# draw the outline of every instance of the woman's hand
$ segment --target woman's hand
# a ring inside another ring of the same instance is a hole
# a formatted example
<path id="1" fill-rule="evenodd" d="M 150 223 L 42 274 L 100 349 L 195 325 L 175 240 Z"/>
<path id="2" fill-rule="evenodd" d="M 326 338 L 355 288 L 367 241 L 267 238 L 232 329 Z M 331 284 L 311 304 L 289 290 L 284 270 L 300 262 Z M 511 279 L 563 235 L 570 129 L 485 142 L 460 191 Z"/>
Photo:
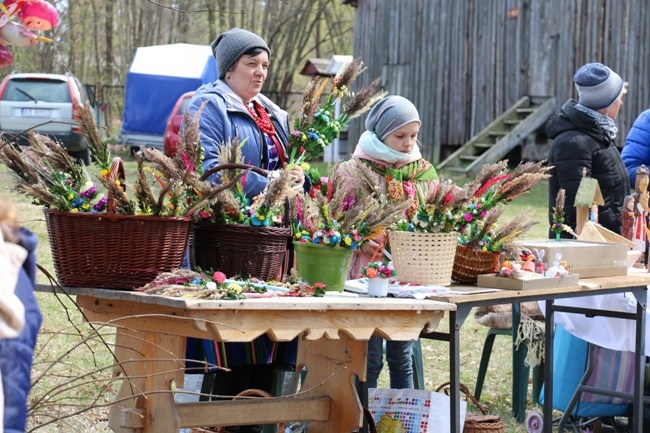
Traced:
<path id="1" fill-rule="evenodd" d="M 294 165 L 289 168 L 289 176 L 292 182 L 293 183 L 297 185 L 303 185 L 304 183 L 304 172 L 303 168 L 299 165 Z"/>

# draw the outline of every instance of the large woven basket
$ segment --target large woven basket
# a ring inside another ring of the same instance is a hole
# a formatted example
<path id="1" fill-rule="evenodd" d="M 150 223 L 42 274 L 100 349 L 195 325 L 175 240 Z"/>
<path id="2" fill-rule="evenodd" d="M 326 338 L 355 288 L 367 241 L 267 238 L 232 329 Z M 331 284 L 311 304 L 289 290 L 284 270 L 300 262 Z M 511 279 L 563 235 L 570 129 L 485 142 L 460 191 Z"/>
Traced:
<path id="1" fill-rule="evenodd" d="M 240 224 L 224 224 L 204 222 L 194 223 L 190 241 L 190 261 L 192 265 L 207 270 L 221 271 L 229 277 L 237 275 L 244 277 L 255 277 L 264 280 L 278 280 L 282 275 L 282 264 L 287 252 L 288 241 L 291 237 L 291 227 L 256 227 Z"/>
<path id="2" fill-rule="evenodd" d="M 462 245 L 458 245 L 456 249 L 452 275 L 453 280 L 461 283 L 476 284 L 478 275 L 483 274 L 491 273 L 496 271 L 499 263 L 499 257 L 497 253 L 486 251 L 476 249 Z"/>
<path id="3" fill-rule="evenodd" d="M 397 279 L 403 282 L 434 285 L 451 285 L 451 278 L 457 242 L 457 233 L 423 233 L 400 231 L 389 231 L 389 238 L 394 267 L 397 272 Z"/>
<path id="4" fill-rule="evenodd" d="M 184 253 L 186 249 L 192 221 L 190 217 L 161 217 L 130 215 L 75 213 L 48 209 L 44 209 L 47 228 L 56 276 L 60 284 L 69 287 L 79 287 L 123 289 L 132 289 L 143 285 L 154 279 L 158 274 L 181 266 Z"/>
<path id="5" fill-rule="evenodd" d="M 48 209 L 44 209 L 47 228 L 56 276 L 60 284 L 69 287 L 108 288 L 117 289 L 133 289 L 150 282 L 161 272 L 170 271 L 181 266 L 187 247 L 192 221 L 191 217 L 167 217 L 115 214 L 115 200 L 109 195 L 107 213 L 98 214 L 70 212 Z M 109 177 L 124 181 L 124 168 L 121 158 L 115 157 L 111 165 Z"/>

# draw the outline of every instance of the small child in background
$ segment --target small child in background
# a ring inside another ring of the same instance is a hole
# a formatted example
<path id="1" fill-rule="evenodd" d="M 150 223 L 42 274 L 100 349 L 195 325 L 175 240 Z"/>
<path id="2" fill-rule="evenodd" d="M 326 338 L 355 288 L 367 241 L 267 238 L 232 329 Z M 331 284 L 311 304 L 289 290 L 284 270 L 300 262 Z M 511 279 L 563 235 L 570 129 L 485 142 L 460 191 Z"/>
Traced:
<path id="1" fill-rule="evenodd" d="M 16 217 L 15 208 L 0 196 L 0 231 L 2 235 L 0 242 L 0 389 L 0 416 L 0 431 L 11 432 L 24 432 L 27 426 L 28 396 L 30 388 L 33 354 L 42 320 L 40 309 L 34 292 L 36 263 L 35 259 L 36 235 L 28 230 L 19 226 Z"/>
<path id="2" fill-rule="evenodd" d="M 438 177 L 434 167 L 421 156 L 417 139 L 421 124 L 418 111 L 412 102 L 402 96 L 390 95 L 377 102 L 370 111 L 365 122 L 366 131 L 360 137 L 352 158 L 340 164 L 337 168 L 352 176 L 358 163 L 369 166 L 377 176 L 375 184 L 379 186 L 391 201 L 412 201 L 408 212 L 414 212 L 419 204 L 416 191 L 416 185 L 421 182 L 436 182 Z M 386 341 L 386 359 L 389 369 L 391 389 L 413 388 L 412 351 L 412 341 Z M 384 233 L 355 251 L 349 270 L 348 279 L 360 278 L 360 269 L 372 260 L 387 260 L 382 251 L 386 241 L 386 234 Z M 368 388 L 376 388 L 378 378 L 383 367 L 383 337 L 373 336 L 369 339 L 367 377 Z"/>

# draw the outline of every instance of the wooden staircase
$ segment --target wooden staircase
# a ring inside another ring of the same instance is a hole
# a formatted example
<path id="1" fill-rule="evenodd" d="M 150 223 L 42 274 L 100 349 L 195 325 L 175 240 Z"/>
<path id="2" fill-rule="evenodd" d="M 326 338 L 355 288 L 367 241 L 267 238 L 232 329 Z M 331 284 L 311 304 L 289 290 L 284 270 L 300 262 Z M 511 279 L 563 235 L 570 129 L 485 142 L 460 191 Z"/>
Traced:
<path id="1" fill-rule="evenodd" d="M 525 96 L 518 101 L 509 109 L 438 165 L 435 167 L 439 171 L 447 171 L 468 174 L 478 173 L 483 165 L 500 161 L 515 147 L 523 140 L 544 124 L 549 117 L 555 110 L 555 97 L 541 97 Z"/>

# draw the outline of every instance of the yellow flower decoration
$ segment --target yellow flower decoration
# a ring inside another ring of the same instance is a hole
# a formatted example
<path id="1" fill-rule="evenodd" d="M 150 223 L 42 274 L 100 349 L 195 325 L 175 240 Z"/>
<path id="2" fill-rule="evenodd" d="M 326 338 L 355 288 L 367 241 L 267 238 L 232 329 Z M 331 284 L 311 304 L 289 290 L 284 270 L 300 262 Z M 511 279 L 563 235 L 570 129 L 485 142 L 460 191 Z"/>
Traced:
<path id="1" fill-rule="evenodd" d="M 402 423 L 399 419 L 392 419 L 389 415 L 383 414 L 376 426 L 378 433 L 405 433 L 406 431 Z"/>
<path id="2" fill-rule="evenodd" d="M 227 287 L 227 290 L 235 294 L 240 294 L 242 291 L 242 287 L 238 284 L 234 283 L 230 283 Z"/>

